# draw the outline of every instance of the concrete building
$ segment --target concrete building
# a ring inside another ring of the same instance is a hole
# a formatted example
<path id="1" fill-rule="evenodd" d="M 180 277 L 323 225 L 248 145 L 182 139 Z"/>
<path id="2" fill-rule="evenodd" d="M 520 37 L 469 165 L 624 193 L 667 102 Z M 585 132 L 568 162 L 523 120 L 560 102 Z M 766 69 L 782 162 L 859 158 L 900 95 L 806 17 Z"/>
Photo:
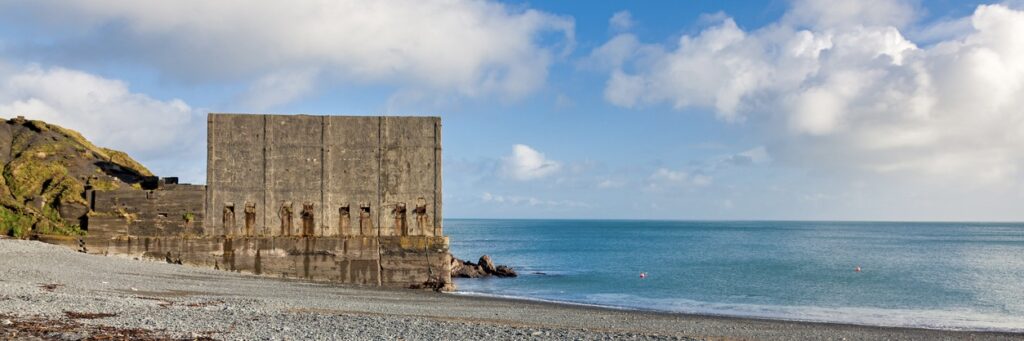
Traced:
<path id="1" fill-rule="evenodd" d="M 211 114 L 208 119 L 208 185 L 206 226 L 209 234 L 232 236 L 442 236 L 441 219 L 440 119 L 436 117 L 377 117 Z"/>
<path id="2" fill-rule="evenodd" d="M 175 178 L 154 179 L 142 189 L 128 188 L 106 191 L 88 189 L 85 194 L 91 210 L 85 222 L 89 233 L 78 242 L 89 253 L 143 256 L 228 270 L 366 285 L 452 289 L 447 238 L 443 236 L 441 202 L 441 125 L 438 117 L 371 117 L 280 115 L 210 114 L 208 120 L 207 186 L 178 184 Z"/>

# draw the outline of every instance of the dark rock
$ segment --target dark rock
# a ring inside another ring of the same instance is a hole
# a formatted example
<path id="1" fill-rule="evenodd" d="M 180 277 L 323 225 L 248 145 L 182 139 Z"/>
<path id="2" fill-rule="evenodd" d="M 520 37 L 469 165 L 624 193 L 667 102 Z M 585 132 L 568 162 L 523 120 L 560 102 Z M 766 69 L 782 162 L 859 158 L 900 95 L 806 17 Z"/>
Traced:
<path id="1" fill-rule="evenodd" d="M 455 290 L 455 285 L 449 281 L 442 280 L 440 279 L 432 278 L 421 284 L 413 284 L 408 287 L 411 289 L 429 289 L 437 292 L 450 291 Z"/>
<path id="2" fill-rule="evenodd" d="M 496 273 L 496 266 L 488 255 L 484 255 L 480 257 L 480 258 L 477 264 L 482 267 L 485 272 L 490 274 Z"/>
<path id="3" fill-rule="evenodd" d="M 511 268 L 507 266 L 503 265 L 496 266 L 496 270 L 493 274 L 496 276 L 501 277 L 517 277 L 517 273 Z"/>
<path id="4" fill-rule="evenodd" d="M 170 253 L 171 252 L 167 252 L 165 256 L 165 259 L 166 263 L 180 265 L 184 264 L 180 258 L 173 258 Z"/>
<path id="5" fill-rule="evenodd" d="M 478 278 L 487 276 L 487 273 L 480 266 L 467 261 L 463 261 L 456 258 L 452 257 L 451 273 L 451 277 L 456 278 Z"/>
<path id="6" fill-rule="evenodd" d="M 517 273 L 510 267 L 503 265 L 495 266 L 493 262 L 489 256 L 484 255 L 479 259 L 479 264 L 475 264 L 469 261 L 465 261 L 452 257 L 451 270 L 451 277 L 456 278 L 479 278 L 492 276 L 503 277 L 516 277 Z"/>

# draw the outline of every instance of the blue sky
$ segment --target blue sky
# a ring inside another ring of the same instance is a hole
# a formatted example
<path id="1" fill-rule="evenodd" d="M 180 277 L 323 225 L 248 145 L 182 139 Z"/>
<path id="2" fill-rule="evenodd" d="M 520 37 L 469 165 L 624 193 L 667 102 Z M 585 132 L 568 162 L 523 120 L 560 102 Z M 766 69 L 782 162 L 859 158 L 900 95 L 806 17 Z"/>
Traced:
<path id="1" fill-rule="evenodd" d="M 7 1 L 0 5 L 0 116 L 26 115 L 76 128 L 101 145 L 127 151 L 159 174 L 199 183 L 205 182 L 205 113 L 210 112 L 296 113 L 375 115 L 440 115 L 443 120 L 445 213 L 447 217 L 679 219 L 997 220 L 1024 220 L 1021 173 L 1024 162 L 1024 54 L 1024 14 L 1021 4 L 956 1 L 779 1 L 551 2 L 427 1 L 299 3 L 232 1 L 212 2 L 51 1 Z"/>

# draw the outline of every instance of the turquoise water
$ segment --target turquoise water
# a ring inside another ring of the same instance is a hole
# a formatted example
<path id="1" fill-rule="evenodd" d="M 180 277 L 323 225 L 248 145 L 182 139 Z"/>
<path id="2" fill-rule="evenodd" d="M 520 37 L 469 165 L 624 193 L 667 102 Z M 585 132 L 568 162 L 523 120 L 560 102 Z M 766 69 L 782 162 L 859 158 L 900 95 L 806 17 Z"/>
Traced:
<path id="1" fill-rule="evenodd" d="M 460 294 L 492 295 L 664 311 L 877 325 L 959 329 L 1024 331 L 1024 223 L 796 222 L 599 221 L 571 220 L 487 220 L 445 219 L 445 232 L 450 236 L 452 253 L 457 257 L 474 261 L 482 254 L 490 254 L 496 263 L 512 265 L 522 276 L 512 279 L 457 279 Z"/>

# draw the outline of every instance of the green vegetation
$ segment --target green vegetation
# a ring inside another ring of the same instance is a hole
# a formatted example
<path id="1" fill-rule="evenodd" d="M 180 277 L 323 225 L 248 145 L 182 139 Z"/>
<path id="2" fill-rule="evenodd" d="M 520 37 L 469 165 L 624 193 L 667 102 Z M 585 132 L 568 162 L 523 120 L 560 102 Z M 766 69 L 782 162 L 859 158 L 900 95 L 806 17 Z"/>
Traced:
<path id="1" fill-rule="evenodd" d="M 82 235 L 84 231 L 78 225 L 79 215 L 90 214 L 84 194 L 86 180 L 97 190 L 116 190 L 129 181 L 132 188 L 139 188 L 137 181 L 143 176 L 152 176 L 151 172 L 123 152 L 97 147 L 77 132 L 58 126 L 35 120 L 12 119 L 0 122 L 0 151 L 10 154 L 0 165 L 0 234 L 22 238 L 37 234 Z M 131 214 L 124 213 L 126 219 L 135 220 Z M 62 212 L 74 216 L 62 217 Z"/>
<path id="2" fill-rule="evenodd" d="M 25 125 L 38 132 L 44 132 L 49 130 L 49 126 L 44 122 L 39 120 L 29 120 Z"/>
<path id="3" fill-rule="evenodd" d="M 68 140 L 77 145 L 77 151 L 89 151 L 96 157 L 113 163 L 123 168 L 136 171 L 139 175 L 146 176 L 153 176 L 152 172 L 123 152 L 105 148 L 98 147 L 86 139 L 79 133 L 75 131 L 54 125 L 49 125 L 50 128 L 64 136 Z"/>
<path id="4" fill-rule="evenodd" d="M 103 179 L 97 179 L 90 181 L 93 189 L 99 191 L 108 191 L 115 190 L 120 188 L 120 182 L 118 181 Z"/>
<path id="5" fill-rule="evenodd" d="M 144 176 L 154 176 L 149 170 L 126 154 L 124 152 L 103 148 L 108 156 L 108 161 L 112 162 L 126 169 L 133 169 L 141 175 Z"/>
<path id="6" fill-rule="evenodd" d="M 3 175 L 11 193 L 16 198 L 31 198 L 38 195 L 47 200 L 55 203 L 59 202 L 87 204 L 80 194 L 84 191 L 84 184 L 70 177 L 67 168 L 58 162 L 51 162 L 47 160 L 40 160 L 34 157 L 16 159 L 7 165 L 4 169 Z"/>
<path id="7" fill-rule="evenodd" d="M 32 228 L 33 222 L 30 217 L 18 212 L 15 212 L 8 208 L 0 205 L 0 234 L 10 236 L 17 238 L 23 238 L 27 237 Z"/>

